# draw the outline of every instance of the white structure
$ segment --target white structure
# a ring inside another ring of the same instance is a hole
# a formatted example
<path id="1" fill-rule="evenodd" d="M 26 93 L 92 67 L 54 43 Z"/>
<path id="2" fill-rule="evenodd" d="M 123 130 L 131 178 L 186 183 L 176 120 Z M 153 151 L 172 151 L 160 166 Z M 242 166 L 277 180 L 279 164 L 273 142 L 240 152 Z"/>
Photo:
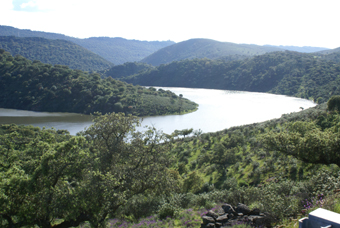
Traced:
<path id="1" fill-rule="evenodd" d="M 299 220 L 299 228 L 324 228 L 328 227 L 329 228 L 340 228 L 340 214 L 330 211 L 320 208 L 319 208 L 314 211 L 310 213 L 308 218 L 306 217 Z"/>

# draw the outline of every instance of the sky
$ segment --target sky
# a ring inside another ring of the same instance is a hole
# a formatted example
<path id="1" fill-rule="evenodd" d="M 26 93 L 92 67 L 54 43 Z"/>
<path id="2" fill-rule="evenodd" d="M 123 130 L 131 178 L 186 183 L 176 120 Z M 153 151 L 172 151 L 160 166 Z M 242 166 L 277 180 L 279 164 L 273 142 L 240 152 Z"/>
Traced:
<path id="1" fill-rule="evenodd" d="M 99 37 L 120 37 L 129 39 L 153 41 L 157 40 L 161 41 L 170 40 L 179 42 L 194 38 L 206 38 L 224 42 L 241 43 L 263 45 L 283 45 L 334 48 L 340 47 L 340 38 L 339 25 L 340 17 L 339 12 L 340 0 L 203 0 L 74 0 L 0 0 L 0 25 L 6 25 L 21 29 L 58 33 L 78 38 Z"/>

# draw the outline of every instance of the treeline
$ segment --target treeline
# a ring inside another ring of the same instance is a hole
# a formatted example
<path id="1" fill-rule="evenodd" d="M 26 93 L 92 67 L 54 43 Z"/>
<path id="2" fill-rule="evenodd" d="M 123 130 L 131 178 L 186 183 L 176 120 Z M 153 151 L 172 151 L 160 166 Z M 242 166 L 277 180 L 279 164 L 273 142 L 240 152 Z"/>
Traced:
<path id="1" fill-rule="evenodd" d="M 169 91 L 161 90 L 157 90 L 154 88 L 144 88 L 140 86 L 134 86 L 111 78 L 101 79 L 99 74 L 94 73 L 92 74 L 78 70 L 73 70 L 65 66 L 44 64 L 39 61 L 31 61 L 21 56 L 12 56 L 7 52 L 0 50 L 0 107 L 39 111 L 60 112 L 72 112 L 89 114 L 97 111 L 102 113 L 113 112 L 123 112 L 141 116 L 188 112 L 196 109 L 196 104 L 188 100 Z"/>
<path id="2" fill-rule="evenodd" d="M 326 102 L 333 95 L 340 94 L 340 82 L 338 76 L 340 73 L 340 64 L 331 61 L 327 61 L 313 55 L 287 51 L 269 53 L 244 60 L 230 61 L 203 59 L 184 60 L 160 66 L 138 74 L 122 78 L 125 82 L 142 85 L 180 87 L 206 88 L 259 92 L 267 92 L 299 97 L 313 100 L 318 103 Z"/>
<path id="3" fill-rule="evenodd" d="M 52 40 L 43 38 L 35 37 L 24 37 L 4 36 L 0 36 L 0 49 L 7 51 L 13 56 L 20 55 L 28 59 L 33 61 L 38 60 L 44 63 L 55 65 L 56 64 L 69 66 L 70 68 L 75 69 L 92 72 L 95 71 L 100 71 L 112 67 L 114 64 L 108 61 L 94 53 L 76 44 L 69 41 L 63 40 Z"/>

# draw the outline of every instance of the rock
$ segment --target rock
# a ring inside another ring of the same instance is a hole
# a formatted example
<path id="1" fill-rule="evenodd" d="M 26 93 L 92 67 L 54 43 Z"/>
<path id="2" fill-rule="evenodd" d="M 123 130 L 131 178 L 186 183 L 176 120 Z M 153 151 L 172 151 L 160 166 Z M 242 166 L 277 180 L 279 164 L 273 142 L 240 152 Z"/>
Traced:
<path id="1" fill-rule="evenodd" d="M 203 216 L 202 217 L 204 226 L 205 225 L 211 223 L 215 223 L 215 219 L 209 216 L 205 216 L 207 215 Z"/>
<path id="2" fill-rule="evenodd" d="M 203 222 L 201 226 L 202 228 L 211 227 L 225 227 L 234 225 L 239 224 L 246 224 L 257 227 L 271 227 L 271 223 L 277 222 L 275 218 L 269 213 L 265 212 L 266 213 L 261 213 L 259 209 L 257 208 L 250 210 L 246 205 L 239 203 L 236 209 L 230 204 L 224 204 L 219 210 L 217 214 L 215 211 L 209 210 L 205 216 L 202 216 Z"/>
<path id="3" fill-rule="evenodd" d="M 260 209 L 256 208 L 252 209 L 248 214 L 249 215 L 260 215 Z"/>
<path id="4" fill-rule="evenodd" d="M 229 204 L 225 204 L 223 205 L 222 206 L 222 207 L 225 213 L 231 214 L 229 213 L 235 213 L 235 211 L 233 207 Z"/>
<path id="5" fill-rule="evenodd" d="M 217 227 L 222 227 L 223 224 L 222 223 L 216 222 L 215 225 Z"/>
<path id="6" fill-rule="evenodd" d="M 239 213 L 247 214 L 251 211 L 250 210 L 246 205 L 239 203 L 236 209 L 236 212 Z"/>
<path id="7" fill-rule="evenodd" d="M 226 215 L 219 216 L 216 220 L 216 222 L 221 223 L 226 223 L 227 222 L 229 218 L 228 219 L 228 215 L 224 214 Z"/>
<path id="8" fill-rule="evenodd" d="M 215 223 L 210 223 L 205 226 L 208 228 L 215 228 L 215 226 L 216 228 Z"/>
<path id="9" fill-rule="evenodd" d="M 215 219 L 215 220 L 220 216 L 218 214 L 211 210 L 210 209 L 206 215 L 207 216 L 209 216 Z"/>

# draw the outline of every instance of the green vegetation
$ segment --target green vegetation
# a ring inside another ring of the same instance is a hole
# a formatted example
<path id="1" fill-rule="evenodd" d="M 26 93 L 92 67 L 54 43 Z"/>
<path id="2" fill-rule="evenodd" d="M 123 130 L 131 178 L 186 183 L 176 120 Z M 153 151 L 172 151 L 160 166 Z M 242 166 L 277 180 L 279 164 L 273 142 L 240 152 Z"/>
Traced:
<path id="1" fill-rule="evenodd" d="M 32 127 L 19 127 L 15 125 L 1 125 L 0 146 L 0 206 L 0 225 L 10 227 L 37 226 L 42 227 L 66 227 L 77 226 L 86 221 L 94 227 L 102 225 L 106 220 L 106 216 L 111 216 L 130 199 L 136 196 L 165 194 L 173 188 L 173 180 L 168 169 L 171 162 L 167 148 L 165 136 L 150 128 L 145 133 L 136 132 L 135 127 L 139 125 L 138 118 L 120 113 L 101 116 L 94 119 L 94 124 L 79 136 L 71 136 L 62 131 L 42 130 Z M 125 142 L 128 136 L 129 141 Z"/>
<path id="2" fill-rule="evenodd" d="M 73 69 L 88 71 L 98 71 L 106 69 L 111 67 L 114 65 L 112 63 L 80 46 L 73 43 L 69 41 L 63 40 L 49 40 L 44 38 L 32 37 L 25 37 L 21 38 L 12 36 L 0 36 L 0 49 L 3 49 L 8 52 L 13 56 L 20 55 L 24 57 L 33 61 L 38 60 L 44 63 L 53 64 L 66 65 Z"/>
<path id="3" fill-rule="evenodd" d="M 220 59 L 189 59 L 155 67 L 134 62 L 115 67 L 102 72 L 103 80 L 97 72 L 92 74 L 59 65 L 51 65 L 29 60 L 19 55 L 14 57 L 0 48 L 0 107 L 45 111 L 95 113 L 92 126 L 75 136 L 71 136 L 66 130 L 41 129 L 30 126 L 0 125 L 0 227 L 12 228 L 36 226 L 46 228 L 120 226 L 125 227 L 197 227 L 200 223 L 200 217 L 208 209 L 216 210 L 224 202 L 235 205 L 240 202 L 270 213 L 274 219 L 273 224 L 287 223 L 287 217 L 298 218 L 318 206 L 339 212 L 340 166 L 339 148 L 340 66 L 336 61 L 336 52 L 324 55 L 289 52 L 275 52 L 253 57 L 247 57 L 261 52 L 256 46 L 247 45 L 224 56 L 218 55 L 219 49 L 212 49 L 210 57 Z M 160 89 L 137 86 L 113 79 L 113 77 L 150 86 L 179 86 L 268 92 L 312 99 L 321 105 L 296 113 L 282 115 L 279 119 L 226 129 L 218 132 L 202 134 L 201 130 L 185 129 L 168 135 L 151 128 L 142 133 L 135 130 L 139 123 L 139 119 L 129 113 L 140 116 L 190 112 L 196 108 L 196 104 L 171 92 Z M 202 45 L 201 51 L 207 58 L 203 39 L 184 42 L 193 45 L 188 49 L 183 49 L 185 54 L 197 49 L 196 44 Z M 99 40 L 108 51 L 111 38 L 82 39 L 94 45 Z M 0 31 L 19 31 L 1 25 Z M 25 36 L 36 32 L 20 30 Z M 58 34 L 38 33 L 44 35 L 59 37 Z M 180 58 L 193 58 L 191 54 Z M 114 39 L 125 43 L 125 39 Z M 97 111 L 108 114 L 101 115 Z"/>
<path id="4" fill-rule="evenodd" d="M 147 41 L 129 40 L 121 38 L 98 37 L 94 37 L 85 39 L 81 39 L 70 37 L 60 34 L 43 32 L 33 31 L 25 29 L 18 29 L 13 27 L 0 25 L 0 36 L 7 36 L 30 37 L 39 37 L 49 39 L 57 39 L 70 41 L 100 56 L 110 62 L 116 64 L 122 64 L 126 62 L 131 62 L 138 61 L 160 49 L 167 46 L 174 44 L 174 41 Z"/>
<path id="5" fill-rule="evenodd" d="M 38 61 L 31 61 L 19 56 L 13 57 L 8 53 L 0 49 L 0 107 L 38 111 L 65 112 L 83 113 L 88 114 L 99 111 L 103 113 L 114 112 L 122 112 L 129 113 L 140 116 L 159 115 L 190 112 L 197 108 L 197 104 L 175 94 L 170 91 L 160 90 L 151 87 L 147 88 L 139 86 L 135 86 L 111 78 L 101 79 L 99 74 L 91 74 L 78 70 L 72 70 L 65 66 L 44 64 Z"/>
<path id="6" fill-rule="evenodd" d="M 269 143 L 279 134 L 289 132 L 305 133 L 301 140 L 314 133 L 317 128 L 319 132 L 314 136 L 322 141 L 326 133 L 339 134 L 337 130 L 340 116 L 337 112 L 326 112 L 326 104 L 323 105 L 296 113 L 284 115 L 279 119 L 227 129 L 219 132 L 203 134 L 189 129 L 169 135 L 159 133 L 154 128 L 141 133 L 134 130 L 139 121 L 134 117 L 121 114 L 111 114 L 95 116 L 93 126 L 76 136 L 70 136 L 67 131 L 43 130 L 31 126 L 1 125 L 0 130 L 0 206 L 0 223 L 5 227 L 37 226 L 42 227 L 66 227 L 82 225 L 82 227 L 114 226 L 131 227 L 172 227 L 197 226 L 200 222 L 200 217 L 208 209 L 217 210 L 222 201 L 235 205 L 240 202 L 263 211 L 269 211 L 275 220 L 273 225 L 287 222 L 286 217 L 298 217 L 320 206 L 337 212 L 340 207 L 340 198 L 333 191 L 340 188 L 340 167 L 334 164 L 324 165 L 322 159 L 311 164 L 294 158 L 281 152 L 276 145 Z M 291 141 L 287 146 L 298 151 L 299 141 Z M 330 142 L 322 148 L 332 153 L 333 146 Z M 311 151 L 304 156 L 313 159 L 316 155 Z M 177 135 L 187 135 L 178 139 Z"/>
<path id="7" fill-rule="evenodd" d="M 114 66 L 111 68 L 104 71 L 100 72 L 103 76 L 104 77 L 120 78 L 128 76 L 137 74 L 151 69 L 155 67 L 152 66 L 144 63 L 134 62 L 128 62 L 121 65 L 118 65 Z"/>
<path id="8" fill-rule="evenodd" d="M 340 63 L 340 48 L 335 48 L 337 49 L 333 49 L 329 50 L 316 53 L 314 53 L 315 56 L 319 58 L 324 59 L 329 61 L 333 61 L 337 63 Z"/>
<path id="9" fill-rule="evenodd" d="M 122 79 L 130 83 L 142 85 L 180 87 L 207 88 L 261 92 L 267 92 L 299 97 L 313 100 L 318 103 L 326 102 L 331 96 L 340 94 L 340 64 L 314 57 L 313 55 L 287 51 L 269 53 L 244 60 L 230 61 L 202 59 L 184 60 L 157 67 Z"/>
<path id="10" fill-rule="evenodd" d="M 192 39 L 185 41 L 168 46 L 161 49 L 141 60 L 143 62 L 156 66 L 186 59 L 202 58 L 217 59 L 227 56 L 231 56 L 231 58 L 238 59 L 242 56 L 248 56 L 260 55 L 268 52 L 279 51 L 283 51 L 283 49 L 278 48 L 274 47 L 270 47 L 254 45 L 242 44 L 238 44 L 226 42 L 222 42 L 206 39 Z"/>

